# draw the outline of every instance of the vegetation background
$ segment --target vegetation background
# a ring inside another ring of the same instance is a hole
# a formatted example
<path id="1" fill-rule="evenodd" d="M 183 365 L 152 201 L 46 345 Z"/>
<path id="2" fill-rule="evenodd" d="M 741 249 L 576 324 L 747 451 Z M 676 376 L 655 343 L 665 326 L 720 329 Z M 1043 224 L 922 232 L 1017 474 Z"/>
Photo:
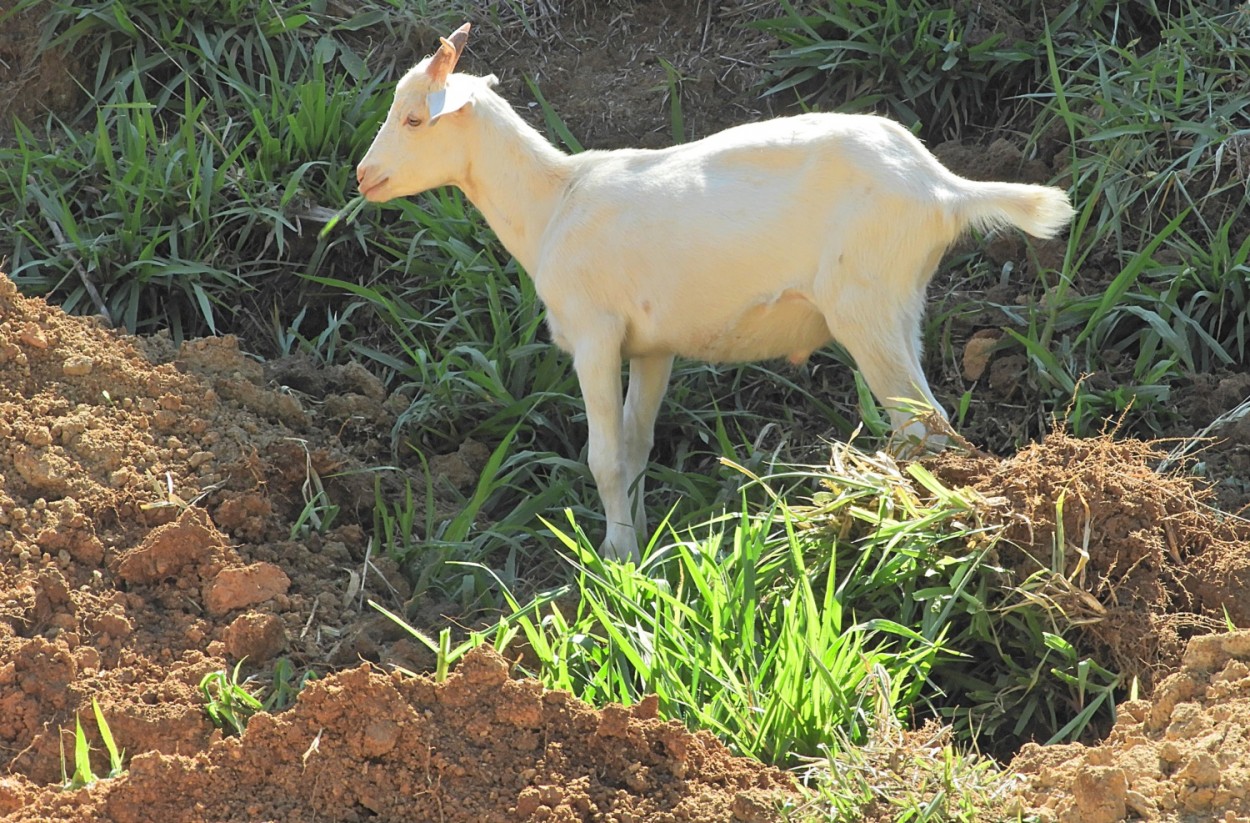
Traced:
<path id="1" fill-rule="evenodd" d="M 602 563 L 590 549 L 600 530 L 597 501 L 583 459 L 584 417 L 571 364 L 548 343 L 532 285 L 461 193 L 446 189 L 379 207 L 361 207 L 353 172 L 385 114 L 396 74 L 466 18 L 501 57 L 511 31 L 553 45 L 561 36 L 555 4 L 514 0 L 433 4 L 381 0 L 21 1 L 0 16 L 5 32 L 33 34 L 81 86 L 36 101 L 14 94 L 0 149 L 0 260 L 20 289 L 140 335 L 237 335 L 260 360 L 302 359 L 323 366 L 363 362 L 400 405 L 385 461 L 432 474 L 437 457 L 468 448 L 483 451 L 481 478 L 448 513 L 396 473 L 379 483 L 370 525 L 378 546 L 408 570 L 416 602 L 434 600 L 472 632 L 422 625 L 443 666 L 478 642 L 524 643 L 526 665 L 545 681 L 600 703 L 659 693 L 661 713 L 714 732 L 738 751 L 792 768 L 819 762 L 812 784 L 825 814 L 848 814 L 885 789 L 841 766 L 891 724 L 940 720 L 949 760 L 925 800 L 899 800 L 917 819 L 970 817 L 1001 794 L 996 767 L 965 748 L 1009 755 L 1021 742 L 1087 739 L 1108 728 L 1116 704 L 1149 677 L 1092 643 L 1052 591 L 1076 573 L 1061 549 L 1024 572 L 1003 563 L 999 544 L 1007 527 L 981 494 L 955 487 L 932 469 L 881 453 L 885 424 L 845 354 L 830 349 L 799 371 L 775 364 L 722 367 L 680 363 L 662 412 L 647 504 L 659 526 L 641 569 Z M 1011 454 L 1057 428 L 1077 436 L 1179 439 L 1175 456 L 1152 464 L 1212 477 L 1225 511 L 1245 505 L 1250 484 L 1238 422 L 1245 416 L 1250 250 L 1250 8 L 1216 1 L 930 3 L 919 0 L 675 4 L 666 12 L 693 26 L 714 16 L 753 52 L 752 117 L 814 109 L 885 112 L 912 128 L 958 172 L 1063 185 L 1080 211 L 1068 236 L 1054 244 L 979 238 L 950 252 L 935 280 L 926 328 L 927 370 L 960 431 L 992 453 Z M 716 97 L 674 57 L 657 59 L 664 119 L 646 144 L 682 142 L 742 113 Z M 581 151 L 581 127 L 611 144 L 589 114 L 602 100 L 561 100 L 517 55 L 504 85 L 559 145 Z M 1231 444 L 1182 463 L 1193 435 L 1230 432 Z M 317 495 L 309 517 L 332 522 L 337 502 Z M 470 48 L 470 69 L 499 72 Z M 563 13 L 585 19 L 605 12 L 586 6 Z"/>

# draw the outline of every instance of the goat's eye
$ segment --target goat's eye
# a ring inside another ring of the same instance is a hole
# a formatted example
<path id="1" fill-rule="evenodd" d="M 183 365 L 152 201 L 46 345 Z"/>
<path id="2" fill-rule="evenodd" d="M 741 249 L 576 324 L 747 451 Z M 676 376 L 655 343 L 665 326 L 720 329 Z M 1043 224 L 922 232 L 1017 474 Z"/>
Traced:
<path id="1" fill-rule="evenodd" d="M 420 126 L 422 122 L 420 118 L 411 115 L 406 118 L 406 125 L 414 128 Z"/>

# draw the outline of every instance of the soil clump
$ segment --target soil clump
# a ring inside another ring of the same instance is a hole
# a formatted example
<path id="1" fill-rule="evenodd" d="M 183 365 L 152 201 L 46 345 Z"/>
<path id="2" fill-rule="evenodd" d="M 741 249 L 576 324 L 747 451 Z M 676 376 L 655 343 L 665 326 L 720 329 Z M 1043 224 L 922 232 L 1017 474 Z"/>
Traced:
<path id="1" fill-rule="evenodd" d="M 1055 746 L 1025 745 L 1010 767 L 1025 778 L 1025 796 L 1043 820 L 1058 823 L 1113 823 L 1124 820 L 1164 821 L 1177 823 L 1250 821 L 1250 632 L 1240 631 L 1196 637 L 1189 641 L 1179 669 L 1159 683 L 1149 700 L 1134 700 L 1121 705 L 1118 720 L 1105 741 L 1092 747 L 1078 744 Z"/>
<path id="2" fill-rule="evenodd" d="M 1250 583 L 1250 521 L 1212 508 L 1213 492 L 1173 463 L 1164 472 L 1158 469 L 1168 458 L 1168 444 L 1108 437 L 1078 438 L 1056 432 L 1006 458 L 948 451 L 932 459 L 932 468 L 948 485 L 969 487 L 1004 507 L 1007 526 L 995 561 L 1009 571 L 1015 586 L 1035 578 L 1034 595 L 1051 603 L 1069 623 L 1079 626 L 1091 653 L 1149 689 L 1155 681 L 1176 669 L 1188 637 L 1222 629 L 1228 619 L 1241 626 L 1250 622 L 1250 606 L 1243 595 Z"/>

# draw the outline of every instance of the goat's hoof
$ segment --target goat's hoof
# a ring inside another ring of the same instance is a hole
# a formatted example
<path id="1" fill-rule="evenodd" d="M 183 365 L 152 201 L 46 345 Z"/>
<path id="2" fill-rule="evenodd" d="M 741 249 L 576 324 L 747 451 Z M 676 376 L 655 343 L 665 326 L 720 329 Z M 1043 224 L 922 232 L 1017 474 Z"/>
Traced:
<path id="1" fill-rule="evenodd" d="M 609 533 L 599 550 L 600 558 L 614 560 L 620 562 L 632 561 L 638 563 L 641 558 L 636 536 L 631 533 L 626 535 Z"/>

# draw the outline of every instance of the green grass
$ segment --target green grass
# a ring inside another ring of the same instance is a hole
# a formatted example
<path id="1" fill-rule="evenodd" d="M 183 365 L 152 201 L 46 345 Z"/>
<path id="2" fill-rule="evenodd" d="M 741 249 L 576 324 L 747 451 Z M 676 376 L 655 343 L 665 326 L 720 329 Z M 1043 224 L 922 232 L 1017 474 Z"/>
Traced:
<path id="1" fill-rule="evenodd" d="M 983 36 L 976 33 L 992 23 L 975 12 L 965 13 L 919 0 L 852 1 L 844 2 L 782 4 L 787 16 L 756 24 L 762 30 L 777 36 L 785 46 L 775 57 L 774 69 L 783 76 L 766 91 L 770 94 L 799 93 L 808 104 L 826 108 L 836 106 L 853 111 L 870 111 L 883 108 L 907 126 L 923 125 L 933 133 L 946 136 L 962 133 L 970 123 L 1000 114 L 1029 73 L 1034 56 L 1023 42 L 1013 42 L 1002 31 Z"/>
<path id="2" fill-rule="evenodd" d="M 975 728 L 983 745 L 1004 750 L 1025 739 L 1076 740 L 1095 718 L 1105 723 L 1113 704 L 1114 674 L 1081 655 L 1063 635 L 1074 630 L 1059 611 L 1043 604 L 1046 587 L 1058 585 L 1056 572 L 1044 566 L 1017 587 L 1002 585 L 1006 572 L 988 562 L 1003 525 L 986 502 L 971 493 L 949 490 L 917 464 L 904 468 L 885 455 L 869 456 L 850 446 L 836 449 L 832 465 L 748 480 L 736 511 L 679 532 L 669 524 L 658 531 L 639 566 L 602 561 L 575 523 L 553 529 L 575 574 L 574 584 L 527 602 L 508 597 L 544 682 L 579 694 L 592 702 L 635 702 L 647 694 L 659 694 L 662 712 L 716 731 L 742 752 L 779 762 L 815 754 L 838 733 L 861 743 L 873 719 L 863 684 L 875 670 L 890 685 L 889 702 L 902 715 L 944 716 L 967 736 Z"/>
<path id="3" fill-rule="evenodd" d="M 1047 63 L 1053 92 L 1033 96 L 1045 104 L 1032 139 L 1061 130 L 1068 135 L 1072 180 L 1081 211 L 1070 239 L 1064 271 L 1048 285 L 1045 306 L 1030 306 L 1023 319 L 1028 330 L 1010 330 L 1025 349 L 1051 402 L 1075 397 L 1068 420 L 1076 433 L 1092 432 L 1102 419 L 1133 408 L 1134 425 L 1145 431 L 1161 431 L 1171 421 L 1171 387 L 1186 376 L 1245 363 L 1245 293 L 1250 240 L 1246 236 L 1246 175 L 1223 161 L 1224 153 L 1240 144 L 1237 123 L 1244 122 L 1248 107 L 1244 97 L 1226 95 L 1221 75 L 1250 69 L 1250 51 L 1240 44 L 1250 29 L 1243 17 L 1193 3 L 1174 19 L 1161 20 L 1155 46 L 1096 35 L 1086 40 L 1073 35 L 1047 37 Z M 1078 386 L 1080 375 L 1100 372 L 1112 377 L 1115 387 L 1088 382 Z M 1079 275 L 1097 265 L 1098 282 L 1084 286 Z"/>
<path id="4" fill-rule="evenodd" d="M 778 499 L 761 514 L 711 522 L 692 531 L 705 533 L 674 542 L 654 541 L 640 568 L 602 561 L 575 527 L 557 531 L 576 573 L 575 606 L 567 616 L 558 603 L 520 624 L 530 647 L 542 663 L 537 673 L 550 687 L 569 689 L 595 703 L 610 701 L 632 704 L 647 694 L 658 694 L 663 715 L 681 717 L 694 727 L 714 729 L 740 752 L 780 762 L 817 752 L 831 728 L 845 728 L 853 739 L 862 736 L 871 712 L 859 692 L 865 677 L 879 667 L 892 682 L 891 704 L 911 704 L 944 644 L 941 628 L 925 634 L 883 617 L 860 621 L 844 603 L 845 587 L 855 579 L 856 568 L 842 569 L 826 557 L 830 537 L 825 530 Z"/>
<path id="5" fill-rule="evenodd" d="M 91 786 L 100 779 L 117 777 L 124 773 L 124 750 L 119 749 L 97 700 L 93 696 L 92 707 L 98 733 L 107 753 L 109 768 L 107 775 L 102 778 L 94 773 L 91 763 L 91 746 L 79 716 L 75 714 L 74 749 L 73 759 L 74 767 L 72 774 L 68 773 L 63 737 L 61 741 L 61 770 L 62 778 L 61 787 L 66 790 L 74 790 Z"/>
<path id="6" fill-rule="evenodd" d="M 316 674 L 309 669 L 299 673 L 288 658 L 280 658 L 274 662 L 270 684 L 259 685 L 257 675 L 243 676 L 242 671 L 245 660 L 240 660 L 234 667 L 210 672 L 203 677 L 198 686 L 206 715 L 213 724 L 227 734 L 241 735 L 246 728 L 248 720 L 258 712 L 277 712 L 289 707 L 303 687 L 316 678 Z"/>
<path id="7" fill-rule="evenodd" d="M 245 729 L 248 719 L 257 712 L 264 710 L 264 705 L 246 685 L 246 681 L 240 677 L 243 661 L 239 661 L 232 670 L 225 669 L 208 673 L 201 679 L 199 690 L 203 699 L 205 711 L 213 725 L 229 734 L 241 735 Z"/>
<path id="8" fill-rule="evenodd" d="M 366 0 L 345 13 L 323 3 L 159 0 L 23 3 L 44 13 L 46 42 L 94 56 L 81 78 L 90 107 L 17 125 L 0 145 L 0 260 L 22 289 L 137 332 L 169 329 L 175 338 L 234 331 L 261 355 L 301 354 L 327 364 L 362 361 L 405 401 L 376 470 L 372 547 L 400 561 L 421 597 L 504 619 L 481 634 L 421 632 L 442 673 L 474 642 L 526 643 L 525 667 L 598 703 L 659 693 L 664 714 L 716 732 L 738 750 L 785 763 L 814 762 L 812 814 L 835 820 L 873 803 L 896 804 L 897 820 L 970 820 L 1002 787 L 968 745 L 999 753 L 1026 738 L 1072 740 L 1106 725 L 1127 684 L 1085 651 L 1062 608 L 1068 583 L 1055 558 L 1039 558 L 1035 575 L 1010 581 L 991 563 L 995 524 L 974 500 L 876 454 L 885 422 L 841 351 L 818 352 L 803 371 L 767 363 L 734 368 L 678 363 L 660 418 L 646 504 L 658 527 L 642 569 L 601 562 L 591 549 L 603 523 L 584 455 L 584 410 L 569 360 L 549 344 L 532 284 L 459 192 L 443 190 L 377 208 L 356 197 L 353 170 L 385 113 L 396 68 L 412 56 L 382 44 L 431 42 L 464 14 L 465 6 Z M 1002 330 L 999 355 L 1021 354 L 1027 364 L 1015 402 L 1033 411 L 991 446 L 1005 449 L 1044 433 L 1055 417 L 1080 435 L 1119 419 L 1121 432 L 1150 436 L 1177 428 L 1177 396 L 1196 373 L 1246 369 L 1250 275 L 1250 100 L 1237 80 L 1250 75 L 1250 16 L 1213 2 L 1048 5 L 1002 2 L 1010 20 L 914 0 L 830 0 L 792 5 L 754 26 L 780 41 L 766 92 L 804 107 L 885 111 L 934 144 L 949 138 L 980 146 L 1001 135 L 1052 169 L 1079 209 L 1064 248 L 997 268 L 978 250 L 957 249 L 944 263 L 926 331 L 930 375 L 960 360 L 968 319 Z M 284 669 L 266 698 L 234 668 L 204 681 L 207 709 L 224 728 L 241 731 L 251 711 L 288 702 L 301 678 Z M 937 385 L 963 426 L 1002 416 L 1001 397 L 949 374 Z M 885 739 L 926 717 L 954 736 L 900 765 L 880 761 Z M 463 492 L 443 486 L 431 462 L 473 440 L 490 455 L 478 482 Z M 310 472 L 294 539 L 347 518 Z M 672 142 L 686 138 L 689 78 L 661 62 Z M 582 148 L 557 99 L 527 82 L 551 138 L 573 152 Z M 551 24 L 513 3 L 488 4 L 484 15 L 537 30 Z M 825 467 L 826 438 L 855 439 Z M 1002 281 L 1011 297 L 987 308 L 985 292 Z M 914 796 L 899 774 L 919 775 Z"/>
<path id="9" fill-rule="evenodd" d="M 355 257 L 351 234 L 319 241 L 317 231 L 333 211 L 322 205 L 343 203 L 354 185 L 351 159 L 361 153 L 385 107 L 379 80 L 365 77 L 364 58 L 353 50 L 351 35 L 384 19 L 385 6 L 367 7 L 348 20 L 311 14 L 312 3 L 266 4 L 258 17 L 254 5 L 226 0 L 208 5 L 156 0 L 146 3 L 48 4 L 45 35 L 50 44 L 100 54 L 94 76 L 84 77 L 91 106 L 67 123 L 50 116 L 45 123 L 19 125 L 13 145 L 0 148 L 0 207 L 11 233 L 5 240 L 9 274 L 27 292 L 53 295 L 71 311 L 104 313 L 129 330 L 171 329 L 175 338 L 241 328 L 243 310 L 255 310 L 285 291 L 307 300 L 304 290 L 289 288 L 301 272 L 333 274 Z M 57 145 L 53 154 L 41 150 L 46 142 Z"/>

